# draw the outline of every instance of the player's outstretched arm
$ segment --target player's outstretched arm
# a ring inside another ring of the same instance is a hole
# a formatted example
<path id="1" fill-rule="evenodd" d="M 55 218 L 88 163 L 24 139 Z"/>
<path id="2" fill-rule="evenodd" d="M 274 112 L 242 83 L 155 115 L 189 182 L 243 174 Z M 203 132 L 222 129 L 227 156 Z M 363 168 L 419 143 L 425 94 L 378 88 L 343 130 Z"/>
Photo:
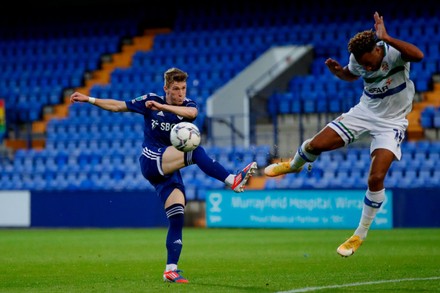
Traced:
<path id="1" fill-rule="evenodd" d="M 396 49 L 400 52 L 403 60 L 410 62 L 417 62 L 421 61 L 424 57 L 423 52 L 416 46 L 412 44 L 392 37 L 387 33 L 382 15 L 381 17 L 378 12 L 375 12 L 374 17 L 375 23 L 374 25 L 376 33 L 377 38 L 387 43 Z"/>
<path id="2" fill-rule="evenodd" d="M 76 92 L 71 95 L 70 100 L 72 103 L 79 102 L 87 102 L 105 110 L 115 112 L 126 112 L 129 110 L 128 109 L 125 102 L 112 99 L 100 99 L 88 96 L 78 92 Z"/>
<path id="3" fill-rule="evenodd" d="M 156 111 L 163 111 L 170 112 L 183 117 L 190 119 L 196 119 L 198 112 L 197 108 L 193 107 L 189 107 L 173 105 L 163 104 L 159 103 L 155 101 L 146 101 L 145 106 L 149 109 Z"/>
<path id="4" fill-rule="evenodd" d="M 339 62 L 331 58 L 328 58 L 325 62 L 326 65 L 332 74 L 338 77 L 339 79 L 347 81 L 354 81 L 358 79 L 359 77 L 355 75 L 354 75 L 348 70 L 347 66 L 343 67 L 339 64 Z"/>

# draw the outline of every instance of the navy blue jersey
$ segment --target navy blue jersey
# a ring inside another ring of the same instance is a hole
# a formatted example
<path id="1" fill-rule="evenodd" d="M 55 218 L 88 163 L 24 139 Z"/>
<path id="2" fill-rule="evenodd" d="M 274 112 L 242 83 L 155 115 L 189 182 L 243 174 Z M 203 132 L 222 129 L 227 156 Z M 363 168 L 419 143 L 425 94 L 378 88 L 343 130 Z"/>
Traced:
<path id="1" fill-rule="evenodd" d="M 145 104 L 147 100 L 152 100 L 162 104 L 167 104 L 164 97 L 150 92 L 149 94 L 141 96 L 129 101 L 125 101 L 129 111 L 138 113 L 144 115 L 144 139 L 142 147 L 153 146 L 160 148 L 161 147 L 166 147 L 172 145 L 170 141 L 170 129 L 176 124 L 183 121 L 190 122 L 195 121 L 177 115 L 173 113 L 148 109 Z M 197 108 L 197 103 L 190 99 L 186 98 L 181 106 L 188 107 L 193 107 Z"/>

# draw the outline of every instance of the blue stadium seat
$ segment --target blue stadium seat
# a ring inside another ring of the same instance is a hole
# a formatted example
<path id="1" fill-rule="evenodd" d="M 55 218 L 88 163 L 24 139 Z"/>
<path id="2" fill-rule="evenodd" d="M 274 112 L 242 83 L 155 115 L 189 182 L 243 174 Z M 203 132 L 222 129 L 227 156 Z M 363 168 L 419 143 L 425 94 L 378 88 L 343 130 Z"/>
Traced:
<path id="1" fill-rule="evenodd" d="M 300 4 L 293 12 L 286 8 L 274 17 L 264 11 L 263 17 L 256 16 L 247 10 L 240 16 L 214 17 L 203 11 L 178 11 L 173 33 L 156 35 L 152 51 L 135 53 L 131 69 L 115 69 L 111 75 L 111 84 L 103 86 L 94 85 L 89 93 L 101 97 L 130 98 L 142 93 L 147 82 L 154 89 L 162 92 L 162 69 L 168 68 L 170 64 L 186 67 L 202 86 L 189 87 L 189 94 L 200 103 L 200 110 L 204 110 L 207 97 L 272 45 L 289 44 L 314 44 L 316 58 L 310 69 L 312 74 L 291 79 L 286 93 L 280 90 L 269 99 L 268 109 L 271 115 L 305 113 L 341 113 L 357 102 L 361 82 L 343 83 L 330 74 L 323 61 L 329 56 L 342 61 L 348 58 L 345 45 L 332 46 L 336 42 L 344 45 L 354 31 L 360 31 L 371 25 L 371 18 L 367 22 L 357 11 L 347 10 L 350 21 L 341 22 L 340 16 L 323 12 L 334 11 L 330 4 L 316 13 L 312 9 L 306 13 Z M 41 117 L 43 105 L 59 104 L 65 88 L 82 87 L 85 72 L 99 68 L 100 55 L 119 51 L 121 37 L 136 32 L 133 22 L 116 22 L 107 26 L 87 23 L 77 28 L 54 27 L 52 34 L 62 38 L 24 38 L 2 42 L 0 46 L 0 95 L 7 97 L 7 119 L 14 121 L 33 121 Z M 75 172 L 80 169 L 96 176 L 109 172 L 110 176 L 94 177 L 101 186 L 95 187 L 87 179 L 71 175 L 71 188 L 132 188 L 139 180 L 139 186 L 151 188 L 139 173 L 137 158 L 141 147 L 141 138 L 128 136 L 135 132 L 141 133 L 142 117 L 138 121 L 121 115 L 116 116 L 86 104 L 72 104 L 66 121 L 52 121 L 48 124 L 45 157 L 38 157 L 26 152 L 24 156 L 34 156 L 28 161 L 18 152 L 15 157 L 15 171 L 25 174 L 37 173 L 16 186 L 39 188 L 60 188 L 55 185 L 61 178 L 55 177 L 56 171 L 66 175 L 67 170 Z M 314 165 L 315 170 L 323 169 L 327 172 L 305 173 L 282 182 L 282 186 L 303 187 L 319 186 L 323 188 L 347 186 L 355 187 L 366 181 L 363 174 L 368 171 L 370 161 L 369 152 L 366 148 L 358 154 L 348 152 L 327 156 L 323 154 Z M 397 36 L 405 34 L 416 41 L 425 50 L 425 61 L 411 65 L 417 92 L 428 90 L 432 82 L 432 74 L 439 71 L 439 21 L 434 17 L 427 16 L 416 20 L 407 18 L 399 27 L 390 27 L 390 33 Z M 431 142 L 427 148 L 425 143 L 411 145 L 405 142 L 402 146 L 403 160 L 392 165 L 392 173 L 404 175 L 404 168 L 417 171 L 418 177 L 412 184 L 432 183 L 435 172 L 428 177 L 429 172 L 436 169 L 439 153 Z M 266 151 L 245 154 L 229 150 L 213 152 L 213 156 L 233 172 L 241 168 L 244 161 L 255 159 L 261 167 L 266 164 L 270 154 L 270 148 Z M 440 128 L 440 113 L 439 109 L 426 108 L 421 117 L 422 126 L 428 128 Z M 112 159 L 104 158 L 97 152 L 92 154 L 86 151 L 105 149 L 111 152 L 120 149 L 129 154 L 123 159 L 117 155 Z M 192 173 L 204 184 L 216 184 L 204 175 Z M 138 173 L 131 186 L 119 179 Z M 41 174 L 47 184 L 35 184 Z M 348 177 L 346 181 L 340 180 L 336 172 Z M 202 126 L 204 119 L 202 112 L 197 124 Z M 124 166 L 124 174 L 115 166 Z M 94 124 L 102 124 L 115 127 L 101 127 Z M 405 16 L 406 10 L 395 15 Z M 408 187 L 412 181 L 404 179 Z M 135 160 L 125 159 L 131 155 Z M 78 185 L 72 180 L 77 177 Z M 201 197 L 196 191 L 195 197 Z"/>
<path id="2" fill-rule="evenodd" d="M 433 121 L 433 127 L 436 128 L 440 128 L 440 108 L 437 108 L 437 109 L 434 114 Z"/>
<path id="3" fill-rule="evenodd" d="M 421 119 L 420 121 L 423 128 L 432 128 L 434 127 L 433 120 L 436 109 L 434 106 L 428 106 L 424 108 L 424 109 L 421 113 Z"/>

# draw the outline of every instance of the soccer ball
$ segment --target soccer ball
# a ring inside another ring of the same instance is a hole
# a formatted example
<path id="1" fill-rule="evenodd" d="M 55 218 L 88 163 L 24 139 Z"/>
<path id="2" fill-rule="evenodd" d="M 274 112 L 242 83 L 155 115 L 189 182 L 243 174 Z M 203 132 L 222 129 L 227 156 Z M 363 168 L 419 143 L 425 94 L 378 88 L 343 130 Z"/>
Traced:
<path id="1" fill-rule="evenodd" d="M 180 151 L 185 152 L 191 151 L 198 147 L 200 143 L 201 139 L 200 132 L 198 128 L 195 124 L 188 122 L 180 122 L 172 127 L 170 134 L 170 139 L 173 146 Z"/>

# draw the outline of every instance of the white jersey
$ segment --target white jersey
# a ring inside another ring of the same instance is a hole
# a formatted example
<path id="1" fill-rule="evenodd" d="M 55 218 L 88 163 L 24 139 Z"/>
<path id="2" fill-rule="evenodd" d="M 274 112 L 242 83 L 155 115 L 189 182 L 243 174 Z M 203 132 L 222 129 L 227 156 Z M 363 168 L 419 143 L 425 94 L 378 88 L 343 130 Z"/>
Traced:
<path id="1" fill-rule="evenodd" d="M 379 42 L 378 45 L 383 46 L 385 55 L 382 61 L 379 71 L 368 72 L 356 61 L 355 57 L 351 53 L 348 68 L 352 74 L 363 77 L 364 82 L 364 89 L 359 103 L 367 108 L 378 117 L 389 119 L 398 119 L 405 118 L 412 108 L 412 103 L 415 92 L 414 84 L 409 78 L 410 63 L 402 60 L 400 52 L 394 48 L 383 42 Z"/>

